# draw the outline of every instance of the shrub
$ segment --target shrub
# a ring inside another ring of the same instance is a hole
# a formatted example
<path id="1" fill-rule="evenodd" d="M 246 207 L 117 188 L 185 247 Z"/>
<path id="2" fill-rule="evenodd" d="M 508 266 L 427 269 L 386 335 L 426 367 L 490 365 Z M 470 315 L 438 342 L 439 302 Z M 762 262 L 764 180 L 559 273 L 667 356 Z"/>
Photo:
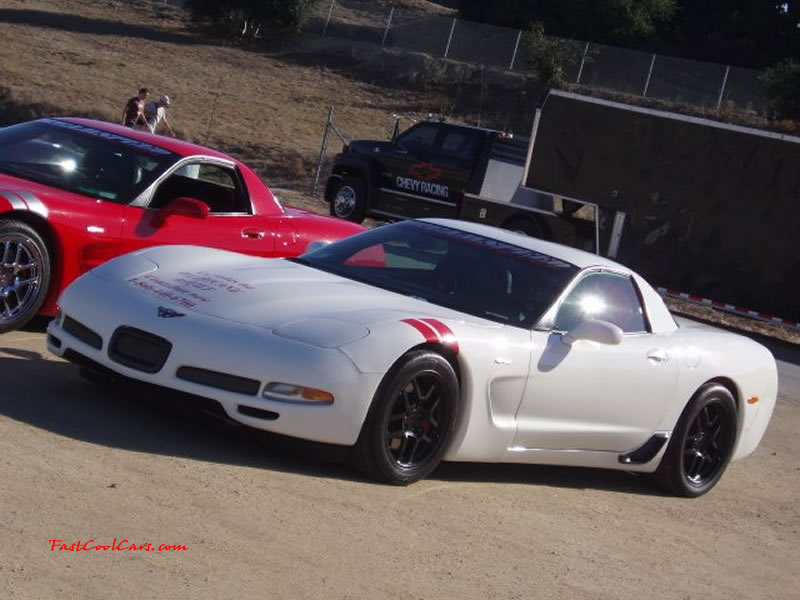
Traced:
<path id="1" fill-rule="evenodd" d="M 761 79 L 765 86 L 764 95 L 773 108 L 774 116 L 780 119 L 800 119 L 800 64 L 790 59 L 781 62 L 768 69 L 761 75 Z"/>
<path id="2" fill-rule="evenodd" d="M 219 29 L 242 38 L 257 38 L 265 27 L 282 29 L 299 30 L 307 22 L 315 6 L 315 0 L 186 0 L 186 5 L 193 21 L 210 22 Z"/>

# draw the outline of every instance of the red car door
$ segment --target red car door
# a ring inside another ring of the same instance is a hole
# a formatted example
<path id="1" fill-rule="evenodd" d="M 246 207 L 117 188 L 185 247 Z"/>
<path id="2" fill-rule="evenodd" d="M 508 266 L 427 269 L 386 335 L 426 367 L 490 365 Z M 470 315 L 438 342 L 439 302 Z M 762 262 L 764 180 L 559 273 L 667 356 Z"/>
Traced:
<path id="1" fill-rule="evenodd" d="M 214 161 L 205 159 L 198 162 L 184 163 L 158 184 L 147 201 L 141 205 L 134 204 L 127 207 L 122 231 L 123 245 L 127 252 L 152 245 L 171 244 L 201 245 L 261 256 L 274 256 L 279 219 L 269 214 L 261 214 L 254 208 L 253 195 L 262 190 L 251 190 L 233 163 L 224 160 Z"/>

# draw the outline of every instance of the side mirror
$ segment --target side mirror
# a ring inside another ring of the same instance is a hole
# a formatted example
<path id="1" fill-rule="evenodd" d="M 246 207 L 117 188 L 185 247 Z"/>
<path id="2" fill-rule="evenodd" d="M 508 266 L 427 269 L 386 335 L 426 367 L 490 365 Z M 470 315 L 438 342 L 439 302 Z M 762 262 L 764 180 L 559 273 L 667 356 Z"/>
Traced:
<path id="1" fill-rule="evenodd" d="M 621 328 L 609 322 L 600 320 L 588 320 L 581 323 L 573 329 L 563 335 L 561 339 L 565 344 L 570 345 L 580 340 L 586 340 L 608 345 L 618 345 L 623 340 L 623 332 Z"/>
<path id="2" fill-rule="evenodd" d="M 154 218 L 154 226 L 162 226 L 170 216 L 177 215 L 198 219 L 205 219 L 209 214 L 210 210 L 207 204 L 197 199 L 189 197 L 180 197 L 171 201 L 158 211 Z"/>

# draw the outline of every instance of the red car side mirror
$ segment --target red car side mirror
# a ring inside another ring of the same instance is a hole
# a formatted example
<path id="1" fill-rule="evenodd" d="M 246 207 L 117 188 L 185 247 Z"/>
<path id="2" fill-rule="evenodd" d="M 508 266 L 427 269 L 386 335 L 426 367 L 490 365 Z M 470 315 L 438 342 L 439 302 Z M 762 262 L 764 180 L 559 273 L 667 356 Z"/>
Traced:
<path id="1" fill-rule="evenodd" d="M 170 216 L 177 215 L 199 219 L 205 219 L 209 214 L 210 210 L 207 204 L 197 199 L 189 197 L 180 197 L 171 201 L 159 210 L 154 217 L 153 224 L 158 227 L 164 224 Z"/>

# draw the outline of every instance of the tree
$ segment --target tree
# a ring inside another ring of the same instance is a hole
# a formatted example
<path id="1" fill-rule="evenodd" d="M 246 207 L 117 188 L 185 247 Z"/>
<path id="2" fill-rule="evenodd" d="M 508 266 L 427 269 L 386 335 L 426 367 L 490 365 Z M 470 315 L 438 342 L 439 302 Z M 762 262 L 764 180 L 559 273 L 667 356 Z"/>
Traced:
<path id="1" fill-rule="evenodd" d="M 545 36 L 544 25 L 540 22 L 535 22 L 531 27 L 531 34 L 529 46 L 529 59 L 538 80 L 546 89 L 565 87 L 567 82 L 565 72 L 568 64 L 580 58 L 580 51 L 575 45 L 568 42 Z"/>
<path id="2" fill-rule="evenodd" d="M 783 61 L 768 69 L 762 74 L 761 78 L 765 86 L 765 96 L 771 104 L 777 117 L 781 119 L 800 119 L 800 64 L 790 59 Z"/>
<path id="3" fill-rule="evenodd" d="M 716 0 L 680 0 L 680 6 L 672 23 L 661 32 L 660 38 L 664 44 L 663 51 L 701 60 L 754 68 L 765 68 L 787 58 L 800 59 L 800 28 L 800 11 L 797 2 L 768 0 L 727 0 L 723 2 Z"/>
<path id="4" fill-rule="evenodd" d="M 310 16 L 316 3 L 315 0 L 186 0 L 186 6 L 189 10 L 193 20 L 210 23 L 242 38 L 248 37 L 253 38 L 258 37 L 263 28 L 268 27 L 283 29 L 298 30 L 303 26 Z"/>
<path id="5" fill-rule="evenodd" d="M 483 0 L 460 0 L 459 15 L 467 19 L 524 29 L 528 29 L 533 22 L 541 22 L 549 34 L 562 37 L 610 43 L 634 42 L 653 37 L 658 24 L 669 21 L 675 14 L 677 0 L 571 0 L 567 2 L 560 0 L 494 0 L 490 3 Z"/>
<path id="6" fill-rule="evenodd" d="M 656 35 L 657 24 L 669 22 L 675 16 L 676 4 L 675 0 L 604 0 L 597 3 L 596 7 L 602 28 L 611 42 L 626 43 L 650 39 Z"/>
<path id="7" fill-rule="evenodd" d="M 800 0 L 639 0 L 491 0 L 460 0 L 459 13 L 461 18 L 528 30 L 533 22 L 541 22 L 549 35 L 634 48 L 645 51 L 744 67 L 763 68 L 788 58 L 800 61 Z"/>

